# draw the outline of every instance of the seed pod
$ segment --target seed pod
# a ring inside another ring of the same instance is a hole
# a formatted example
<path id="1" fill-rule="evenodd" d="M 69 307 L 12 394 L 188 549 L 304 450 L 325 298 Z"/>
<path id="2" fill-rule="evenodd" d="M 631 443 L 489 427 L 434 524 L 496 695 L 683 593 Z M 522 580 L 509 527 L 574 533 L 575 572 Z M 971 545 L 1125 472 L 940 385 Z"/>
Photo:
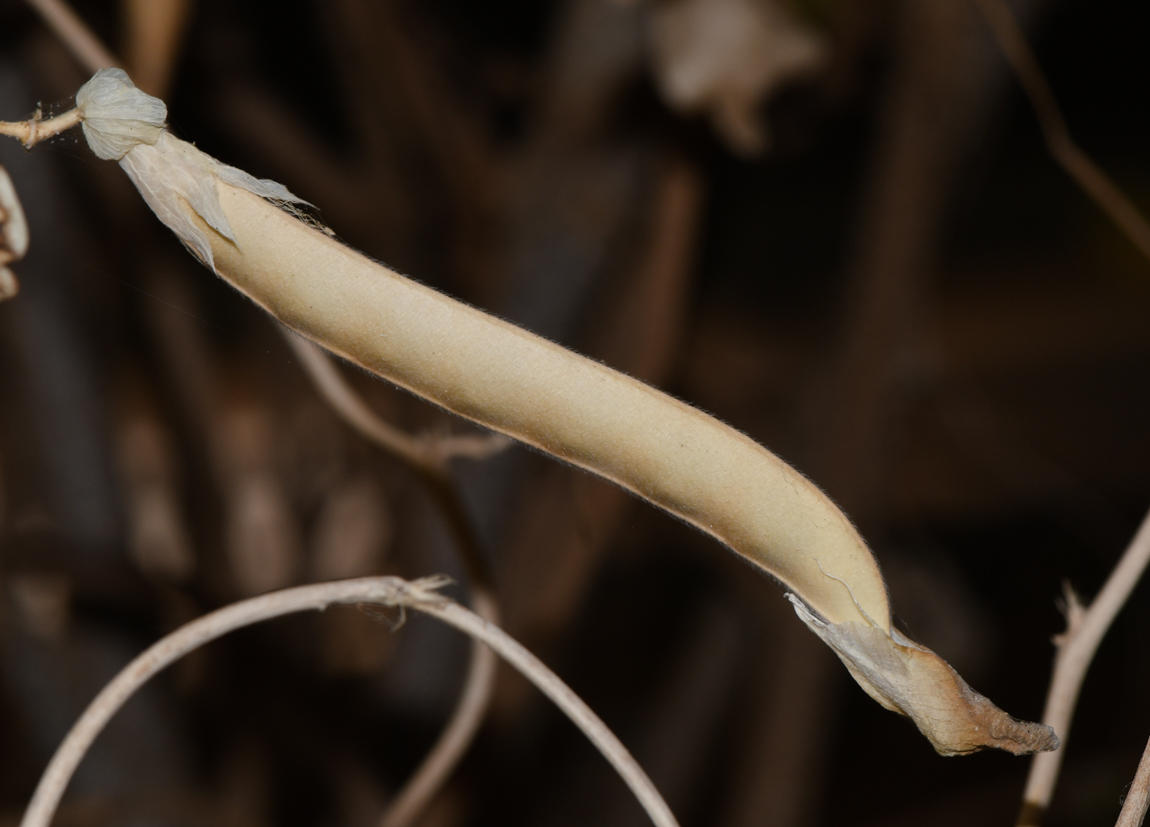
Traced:
<path id="1" fill-rule="evenodd" d="M 224 165 L 167 133 L 129 149 L 120 162 L 158 216 L 219 275 L 289 327 L 340 356 L 447 409 L 611 481 L 706 532 L 788 587 L 800 618 L 833 648 L 864 690 L 885 707 L 910 717 L 941 754 L 961 754 L 992 746 L 1020 754 L 1057 748 L 1058 740 L 1050 728 L 1016 721 L 966 685 L 941 657 L 903 637 L 892 625 L 885 585 L 874 557 L 847 517 L 815 485 L 768 450 L 727 425 L 647 385 L 417 283 L 361 255 L 268 202 L 298 201 L 284 187 Z"/>

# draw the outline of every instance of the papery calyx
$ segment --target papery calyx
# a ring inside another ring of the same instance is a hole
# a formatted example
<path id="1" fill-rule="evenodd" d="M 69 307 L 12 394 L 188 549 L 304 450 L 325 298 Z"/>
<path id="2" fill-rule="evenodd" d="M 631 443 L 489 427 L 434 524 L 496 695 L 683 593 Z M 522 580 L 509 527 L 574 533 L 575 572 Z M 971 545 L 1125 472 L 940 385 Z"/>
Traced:
<path id="1" fill-rule="evenodd" d="M 885 708 L 910 717 L 941 755 L 966 754 L 988 748 L 997 748 L 1021 755 L 1058 749 L 1059 739 L 1049 726 L 1014 719 L 968 685 L 946 661 L 927 648 L 908 639 L 892 627 L 889 631 L 875 625 L 855 622 L 830 623 L 818 615 L 794 594 L 786 594 L 799 618 L 835 652 L 864 691 Z"/>
<path id="2" fill-rule="evenodd" d="M 208 237 L 189 210 L 193 211 L 211 228 L 234 243 L 234 234 L 219 203 L 216 187 L 217 179 L 273 201 L 305 203 L 279 183 L 254 176 L 218 161 L 190 144 L 171 135 L 166 128 L 166 106 L 162 101 L 139 90 L 122 69 L 99 70 L 77 93 L 77 108 L 81 111 L 84 134 L 92 151 L 100 158 L 118 161 L 159 219 L 173 231 L 188 248 L 214 270 L 214 262 Z"/>
<path id="3" fill-rule="evenodd" d="M 76 104 L 82 115 L 82 128 L 89 146 L 98 157 L 107 160 L 120 160 L 134 147 L 140 144 L 155 144 L 166 127 L 166 106 L 163 101 L 138 89 L 122 69 L 112 68 L 99 70 L 77 93 Z"/>

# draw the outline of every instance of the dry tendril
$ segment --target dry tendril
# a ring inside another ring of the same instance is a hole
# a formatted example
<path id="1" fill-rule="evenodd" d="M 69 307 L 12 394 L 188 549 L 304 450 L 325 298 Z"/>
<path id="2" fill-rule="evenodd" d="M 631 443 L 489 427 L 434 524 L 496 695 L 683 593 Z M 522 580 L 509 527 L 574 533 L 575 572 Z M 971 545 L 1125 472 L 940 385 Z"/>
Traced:
<path id="1" fill-rule="evenodd" d="M 525 675 L 585 733 L 625 781 L 657 827 L 678 827 L 677 821 L 655 787 L 624 746 L 589 707 L 535 656 L 495 625 L 436 591 L 451 581 L 439 576 L 413 581 L 392 577 L 375 577 L 316 584 L 274 592 L 227 606 L 196 620 L 171 633 L 133 660 L 103 689 L 72 728 L 46 768 L 19 827 L 48 827 L 74 772 L 100 732 L 129 698 L 151 678 L 191 651 L 234 630 L 285 615 L 337 605 L 372 604 L 418 611 L 436 618 L 483 642 Z"/>

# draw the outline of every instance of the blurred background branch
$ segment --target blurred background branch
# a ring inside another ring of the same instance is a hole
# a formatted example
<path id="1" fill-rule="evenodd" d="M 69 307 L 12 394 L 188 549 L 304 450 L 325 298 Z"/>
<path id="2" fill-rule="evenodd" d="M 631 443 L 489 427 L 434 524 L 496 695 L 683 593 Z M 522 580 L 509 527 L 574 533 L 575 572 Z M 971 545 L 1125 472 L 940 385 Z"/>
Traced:
<path id="1" fill-rule="evenodd" d="M 1001 0 L 976 0 L 978 7 L 994 33 L 999 45 L 1028 96 L 1040 123 L 1050 153 L 1084 191 L 1115 223 L 1144 255 L 1150 258 L 1150 226 L 1135 206 L 1103 171 L 1072 139 L 1063 115 L 1034 55 L 1007 5 Z"/>

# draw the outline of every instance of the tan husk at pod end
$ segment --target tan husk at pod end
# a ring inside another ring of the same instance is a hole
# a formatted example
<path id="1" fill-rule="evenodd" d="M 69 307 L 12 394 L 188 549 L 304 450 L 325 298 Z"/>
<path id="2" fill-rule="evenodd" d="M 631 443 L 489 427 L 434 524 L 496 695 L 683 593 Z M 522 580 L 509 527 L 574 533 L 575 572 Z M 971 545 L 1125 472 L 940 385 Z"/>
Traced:
<path id="1" fill-rule="evenodd" d="M 812 612 L 794 594 L 787 594 L 802 621 L 834 650 L 863 689 L 883 707 L 910 717 L 941 754 L 948 755 L 965 754 L 992 747 L 1023 755 L 1057 748 L 1060 741 L 1049 726 L 1014 719 L 968 685 L 947 662 L 927 648 L 911 641 L 892 627 L 888 632 L 873 624 L 853 622 L 831 624 Z"/>
<path id="2" fill-rule="evenodd" d="M 160 216 L 219 275 L 288 326 L 336 354 L 451 411 L 606 478 L 703 530 L 785 584 L 801 619 L 834 649 L 863 688 L 884 706 L 912 718 L 941 754 L 960 754 L 992 746 L 1020 754 L 1057 748 L 1057 737 L 1045 726 L 1017 722 L 974 691 L 938 656 L 904 638 L 891 625 L 885 585 L 871 553 L 848 519 L 818 488 L 770 452 L 727 425 L 647 385 L 417 283 L 349 249 L 265 199 L 296 200 L 283 188 L 217 162 L 164 132 L 128 150 L 119 160 Z M 89 82 L 107 85 L 103 97 L 114 98 L 121 114 L 125 98 L 147 98 L 122 74 L 99 73 Z M 143 133 L 138 117 L 129 120 L 136 135 Z M 136 151 L 147 155 L 147 164 L 133 163 Z M 98 127 L 114 130 L 105 114 Z"/>

